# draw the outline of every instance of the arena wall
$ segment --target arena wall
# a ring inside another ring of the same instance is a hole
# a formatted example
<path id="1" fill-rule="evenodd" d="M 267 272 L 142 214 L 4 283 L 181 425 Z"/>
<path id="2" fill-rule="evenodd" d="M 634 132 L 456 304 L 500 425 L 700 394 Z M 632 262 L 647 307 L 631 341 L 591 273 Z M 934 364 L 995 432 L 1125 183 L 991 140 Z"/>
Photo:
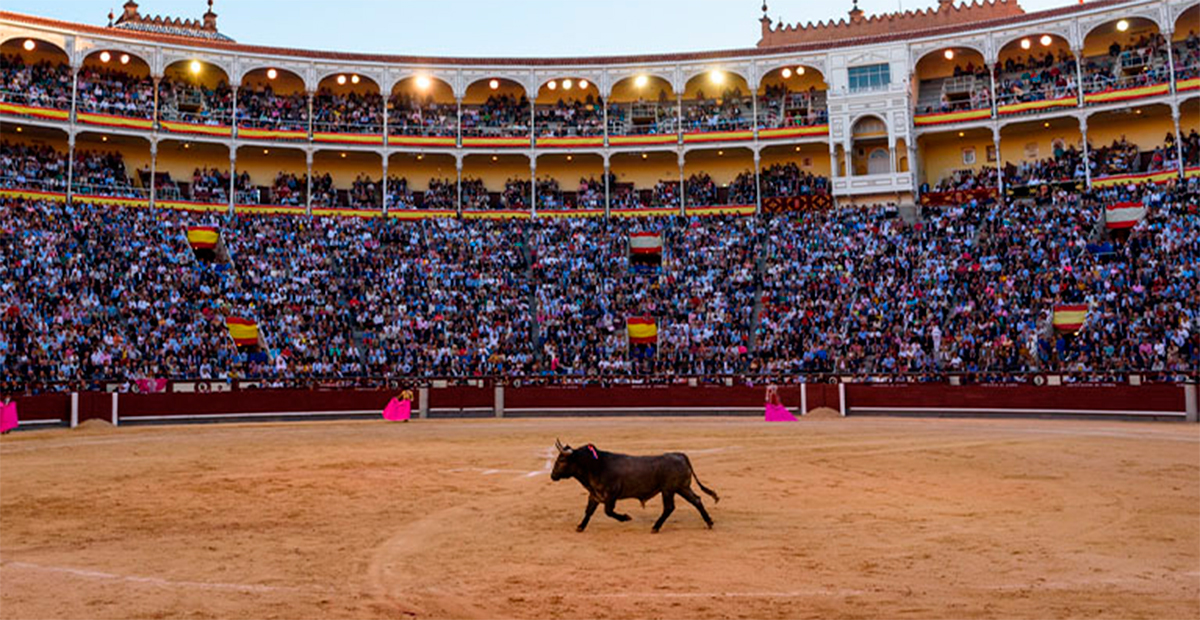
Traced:
<path id="1" fill-rule="evenodd" d="M 784 405 L 796 413 L 825 407 L 849 415 L 1110 417 L 1124 419 L 1197 421 L 1197 385 L 1189 384 L 986 385 L 821 383 L 783 385 L 778 391 Z M 170 423 L 338 417 L 375 417 L 395 394 L 395 390 L 363 389 L 247 389 L 227 392 L 182 392 L 153 394 L 90 392 L 44 394 L 17 398 L 22 425 L 32 427 L 72 425 L 95 419 L 121 423 Z M 423 418 L 631 415 L 726 415 L 759 416 L 763 412 L 764 387 L 747 385 L 712 385 L 518 386 L 497 387 L 481 380 L 477 385 L 421 388 L 418 406 Z"/>

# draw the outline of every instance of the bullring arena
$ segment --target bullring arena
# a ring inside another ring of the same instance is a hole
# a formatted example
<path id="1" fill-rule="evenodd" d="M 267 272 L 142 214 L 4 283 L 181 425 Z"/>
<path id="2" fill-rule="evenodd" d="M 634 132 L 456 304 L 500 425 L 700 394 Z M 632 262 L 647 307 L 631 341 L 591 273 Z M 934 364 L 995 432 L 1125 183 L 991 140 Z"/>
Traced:
<path id="1" fill-rule="evenodd" d="M 0 445 L 4 617 L 359 617 L 382 618 L 609 617 L 714 618 L 743 617 L 1195 617 L 1200 611 L 1200 433 L 1195 425 L 1091 421 L 832 418 L 769 426 L 754 418 L 619 419 L 423 420 L 396 426 L 379 421 L 54 430 L 8 437 Z M 717 524 L 710 532 L 690 507 L 681 506 L 658 536 L 649 533 L 659 502 L 620 504 L 635 519 L 622 525 L 599 514 L 585 534 L 574 532 L 586 496 L 574 481 L 551 483 L 547 476 L 555 438 L 637 453 L 681 450 L 690 454 L 698 475 L 723 498 L 707 504 Z"/>
<path id="2" fill-rule="evenodd" d="M 131 0 L 98 23 L 74 4 L 7 0 L 0 30 L 0 618 L 1200 618 L 1200 4 L 1192 0 L 922 0 L 895 13 L 776 0 L 743 8 L 758 45 L 721 50 L 689 30 L 700 22 L 733 26 L 733 2 L 642 2 L 634 21 L 602 26 L 621 9 L 582 6 L 567 56 L 494 56 L 563 27 L 522 2 L 466 11 L 464 2 L 342 3 L 305 36 L 270 2 L 209 3 L 199 20 L 152 16 Z M 366 16 L 412 53 L 320 51 L 345 18 Z M 617 31 L 671 21 L 692 35 L 686 52 L 655 54 L 669 28 L 608 54 Z M 436 40 L 464 46 L 455 57 L 423 54 Z M 528 18 L 516 36 L 487 10 Z M 233 39 L 292 34 L 290 48 Z"/>

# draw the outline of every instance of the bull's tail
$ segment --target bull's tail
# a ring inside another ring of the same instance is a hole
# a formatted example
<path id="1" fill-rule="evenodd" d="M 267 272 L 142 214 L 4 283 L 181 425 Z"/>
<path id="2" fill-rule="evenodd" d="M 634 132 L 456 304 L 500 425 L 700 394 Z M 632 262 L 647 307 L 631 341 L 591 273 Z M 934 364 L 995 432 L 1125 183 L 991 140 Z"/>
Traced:
<path id="1" fill-rule="evenodd" d="M 716 492 L 703 485 L 696 474 L 689 458 L 685 454 L 684 457 L 687 463 L 692 476 L 696 481 L 697 484 L 703 492 L 710 496 L 714 499 L 714 503 L 719 503 L 720 498 Z"/>

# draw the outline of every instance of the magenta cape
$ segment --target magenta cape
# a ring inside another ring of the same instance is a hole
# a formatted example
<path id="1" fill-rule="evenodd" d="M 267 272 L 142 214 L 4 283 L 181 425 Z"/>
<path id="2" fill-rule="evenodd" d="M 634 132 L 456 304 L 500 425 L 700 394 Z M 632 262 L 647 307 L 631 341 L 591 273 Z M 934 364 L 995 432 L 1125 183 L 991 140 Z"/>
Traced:
<path id="1" fill-rule="evenodd" d="M 11 402 L 0 407 L 0 433 L 5 433 L 17 427 L 19 423 L 16 402 Z"/>
<path id="2" fill-rule="evenodd" d="M 765 422 L 793 422 L 797 421 L 796 417 L 785 407 L 779 404 L 767 403 L 765 406 Z"/>
<path id="3" fill-rule="evenodd" d="M 411 401 L 393 398 L 384 409 L 382 413 L 384 419 L 390 421 L 405 421 L 410 419 L 411 415 Z"/>

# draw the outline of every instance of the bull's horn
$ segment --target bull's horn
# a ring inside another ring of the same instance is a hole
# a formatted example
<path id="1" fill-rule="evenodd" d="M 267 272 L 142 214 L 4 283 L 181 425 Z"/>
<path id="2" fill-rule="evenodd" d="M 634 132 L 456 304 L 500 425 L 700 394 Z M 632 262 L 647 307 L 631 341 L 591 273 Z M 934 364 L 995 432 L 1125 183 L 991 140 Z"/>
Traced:
<path id="1" fill-rule="evenodd" d="M 559 452 L 563 452 L 564 448 L 560 440 L 556 438 L 556 442 L 555 446 L 556 448 Z"/>

